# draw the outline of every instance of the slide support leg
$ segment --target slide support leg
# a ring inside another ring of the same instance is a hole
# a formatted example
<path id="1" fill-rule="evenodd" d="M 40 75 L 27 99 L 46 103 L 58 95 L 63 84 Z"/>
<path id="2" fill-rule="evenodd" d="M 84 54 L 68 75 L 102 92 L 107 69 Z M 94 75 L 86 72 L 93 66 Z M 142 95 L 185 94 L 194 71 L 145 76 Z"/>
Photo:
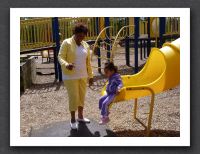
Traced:
<path id="1" fill-rule="evenodd" d="M 146 127 L 145 124 L 139 120 L 136 116 L 137 112 L 136 113 L 137 109 L 137 98 L 135 99 L 134 114 L 134 118 L 141 124 L 143 125 L 141 126 L 144 126 L 146 130 L 146 136 L 150 136 L 150 132 L 152 119 L 154 104 L 155 94 L 153 90 L 149 87 L 127 87 L 126 89 L 127 91 L 131 90 L 135 91 L 133 90 L 146 90 L 150 92 L 151 94 L 150 111 L 149 109 L 148 123 Z"/>
<path id="2" fill-rule="evenodd" d="M 139 99 L 135 98 L 134 109 L 134 119 L 138 118 L 137 117 L 137 104 L 138 100 Z"/>
<path id="3" fill-rule="evenodd" d="M 152 119 L 153 114 L 154 102 L 154 96 L 155 98 L 154 93 L 151 97 L 150 110 L 148 120 L 147 130 L 147 134 L 145 135 L 150 136 L 150 132 Z"/>

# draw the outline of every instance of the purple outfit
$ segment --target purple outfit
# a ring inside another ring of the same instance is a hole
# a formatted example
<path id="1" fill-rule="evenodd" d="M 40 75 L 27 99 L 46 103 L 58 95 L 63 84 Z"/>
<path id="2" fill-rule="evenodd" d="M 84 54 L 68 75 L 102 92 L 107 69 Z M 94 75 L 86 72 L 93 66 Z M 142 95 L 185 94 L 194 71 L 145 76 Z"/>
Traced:
<path id="1" fill-rule="evenodd" d="M 123 85 L 120 75 L 121 74 L 115 73 L 109 78 L 108 82 L 108 86 L 107 84 L 106 90 L 107 94 L 101 97 L 99 101 L 99 108 L 101 111 L 101 115 L 104 116 L 108 116 L 109 112 L 108 114 L 108 108 L 109 104 L 113 101 L 116 95 L 117 90 L 122 88 Z"/>

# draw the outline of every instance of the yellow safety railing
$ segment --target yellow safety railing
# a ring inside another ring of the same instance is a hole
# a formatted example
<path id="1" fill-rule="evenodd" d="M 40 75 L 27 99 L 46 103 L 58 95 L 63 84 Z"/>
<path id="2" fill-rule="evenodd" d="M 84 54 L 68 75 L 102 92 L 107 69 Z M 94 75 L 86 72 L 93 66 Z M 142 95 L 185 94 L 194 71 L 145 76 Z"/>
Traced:
<path id="1" fill-rule="evenodd" d="M 114 27 L 111 29 L 110 35 L 112 38 L 116 38 L 115 37 L 118 33 L 121 28 L 129 24 L 130 23 L 126 23 L 126 18 L 124 17 L 110 17 L 110 26 Z"/>
<path id="2" fill-rule="evenodd" d="M 39 48 L 47 46 L 51 46 L 55 44 L 53 43 L 52 28 L 52 22 L 51 18 L 37 18 L 35 19 L 25 20 L 21 20 L 20 23 L 20 51 L 22 51 L 30 49 Z"/>
<path id="3" fill-rule="evenodd" d="M 86 37 L 86 40 L 92 40 L 96 39 L 97 35 L 98 37 L 97 27 L 96 23 L 97 23 L 98 18 L 94 17 L 79 17 L 75 18 L 59 18 L 59 23 L 60 37 L 61 41 L 62 41 L 67 38 L 71 37 L 73 34 L 72 30 L 75 23 L 80 22 L 81 22 L 87 25 L 88 29 L 89 29 L 88 33 Z"/>
<path id="4" fill-rule="evenodd" d="M 53 18 L 30 18 L 32 19 L 22 20 L 20 22 L 20 51 L 22 52 L 28 50 L 51 46 L 55 45 L 53 40 L 52 19 Z M 98 35 L 97 26 L 100 32 L 104 27 L 104 17 L 96 18 L 98 17 L 61 17 L 63 18 L 59 18 L 59 22 L 60 40 L 61 41 L 72 36 L 73 34 L 72 30 L 75 23 L 80 22 L 81 22 L 85 23 L 88 27 L 89 31 L 87 37 L 86 35 L 86 40 L 96 40 L 96 39 Z M 124 17 L 111 17 L 110 20 L 110 25 L 114 28 L 109 30 L 110 35 L 109 38 L 114 38 L 117 34 L 117 33 L 123 26 L 127 25 L 127 24 Z M 98 23 L 97 22 L 96 20 L 98 20 L 99 25 L 95 25 Z"/>
<path id="5" fill-rule="evenodd" d="M 140 35 L 145 34 L 147 34 L 147 24 L 148 24 L 147 20 L 142 21 L 144 20 L 140 20 L 139 24 L 140 28 L 139 27 L 140 33 Z"/>
<path id="6" fill-rule="evenodd" d="M 180 18 L 178 17 L 167 17 L 166 20 L 166 35 L 180 34 Z"/>
<path id="7" fill-rule="evenodd" d="M 21 20 L 20 23 L 20 51 L 22 52 L 28 50 L 40 48 L 45 47 L 54 46 L 55 44 L 53 40 L 52 18 L 33 18 L 31 19 L 25 20 Z M 87 37 L 86 35 L 86 40 L 96 40 L 96 39 L 98 35 L 98 31 L 100 32 L 105 27 L 104 22 L 104 17 L 98 17 L 100 18 L 94 17 L 61 17 L 63 18 L 59 18 L 59 22 L 60 40 L 61 41 L 72 36 L 73 34 L 72 30 L 75 23 L 80 22 L 81 22 L 85 23 L 88 27 L 89 31 Z M 134 21 L 133 18 L 129 18 L 129 24 L 127 21 L 125 17 L 110 17 L 110 26 L 113 27 L 109 29 L 109 36 L 110 40 L 114 40 L 117 34 L 121 28 L 127 25 L 130 25 Z M 167 17 L 166 20 L 166 35 L 180 34 L 180 18 L 176 17 Z M 140 24 L 140 34 L 146 34 L 147 32 L 147 21 L 142 21 L 141 19 Z M 108 37 L 106 32 L 105 31 L 102 35 L 103 39 L 104 38 Z M 122 36 L 126 35 L 127 31 L 123 30 L 121 33 Z M 133 29 L 129 29 L 129 33 L 134 30 Z M 152 21 L 151 23 L 151 28 L 152 26 Z M 151 35 L 152 37 L 152 33 L 151 31 Z M 152 32 L 152 27 L 151 30 Z"/>

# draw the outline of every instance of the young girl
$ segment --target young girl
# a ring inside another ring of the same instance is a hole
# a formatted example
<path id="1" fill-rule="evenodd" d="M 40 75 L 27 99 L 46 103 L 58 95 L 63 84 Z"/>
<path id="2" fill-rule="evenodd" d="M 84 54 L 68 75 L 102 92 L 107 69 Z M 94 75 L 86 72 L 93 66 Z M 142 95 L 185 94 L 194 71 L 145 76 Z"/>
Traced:
<path id="1" fill-rule="evenodd" d="M 109 122 L 109 119 L 108 114 L 109 116 L 108 108 L 109 104 L 113 101 L 115 97 L 119 92 L 123 85 L 122 82 L 120 75 L 120 74 L 117 73 L 117 68 L 111 61 L 110 63 L 106 63 L 105 66 L 104 70 L 105 74 L 108 79 L 108 84 L 106 88 L 106 90 L 107 94 L 101 97 L 99 101 L 99 108 L 101 111 L 101 119 L 99 123 L 100 124 L 105 124 Z"/>

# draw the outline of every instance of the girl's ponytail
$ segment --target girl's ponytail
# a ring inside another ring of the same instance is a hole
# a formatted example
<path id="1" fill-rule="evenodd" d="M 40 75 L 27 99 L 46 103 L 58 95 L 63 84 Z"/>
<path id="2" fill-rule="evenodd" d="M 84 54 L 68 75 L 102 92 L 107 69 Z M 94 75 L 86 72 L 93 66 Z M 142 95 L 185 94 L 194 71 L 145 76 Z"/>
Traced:
<path id="1" fill-rule="evenodd" d="M 117 65 L 116 67 L 113 62 L 108 62 L 106 63 L 105 64 L 104 70 L 105 69 L 109 69 L 107 70 L 114 71 L 116 74 L 118 71 Z"/>

